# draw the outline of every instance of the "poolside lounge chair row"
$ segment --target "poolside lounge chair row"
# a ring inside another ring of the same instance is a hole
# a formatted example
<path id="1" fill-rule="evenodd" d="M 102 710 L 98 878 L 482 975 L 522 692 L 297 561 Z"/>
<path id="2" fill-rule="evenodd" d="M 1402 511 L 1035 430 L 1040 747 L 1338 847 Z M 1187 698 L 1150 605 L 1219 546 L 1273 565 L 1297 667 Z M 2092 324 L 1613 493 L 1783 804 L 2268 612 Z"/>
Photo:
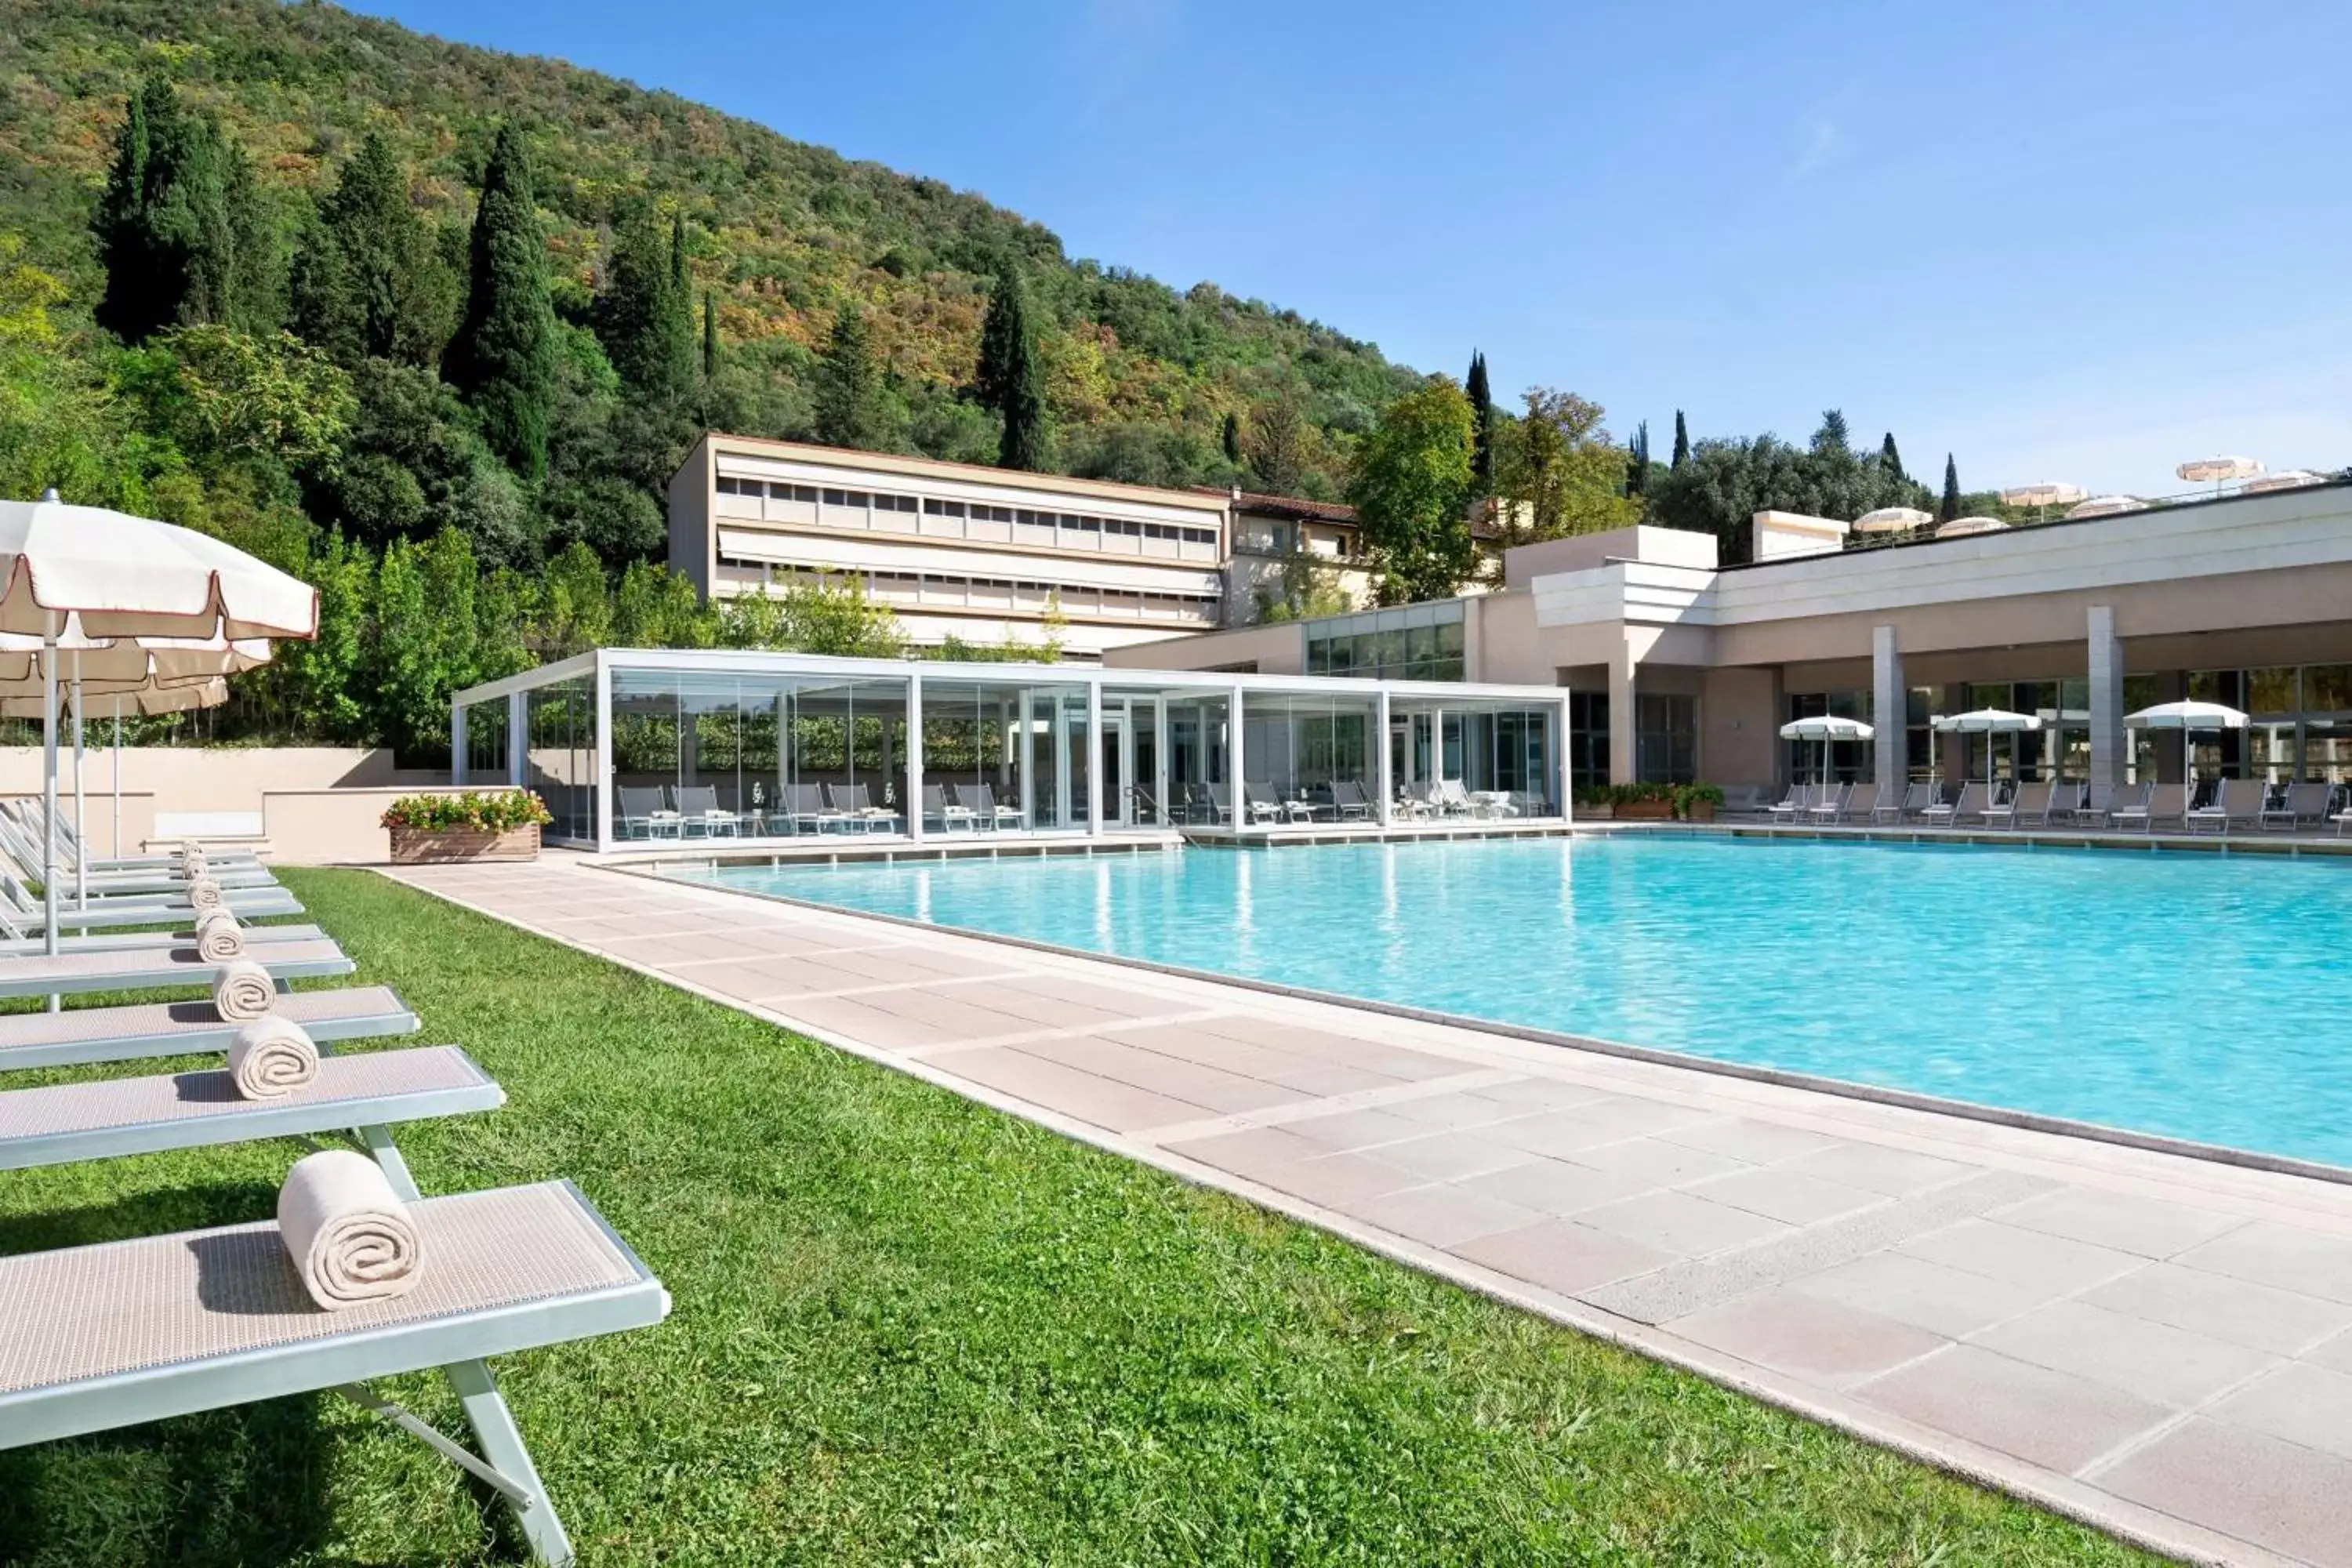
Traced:
<path id="1" fill-rule="evenodd" d="M 870 783 L 851 784 L 814 783 L 781 785 L 773 801 L 761 797 L 750 810 L 739 811 L 720 805 L 716 786 L 621 785 L 614 792 L 614 830 L 620 839 L 645 840 L 781 836 L 831 831 L 896 832 L 905 821 L 900 813 L 875 803 Z M 986 785 L 956 787 L 966 793 L 990 796 L 984 805 L 967 803 L 967 809 L 994 825 L 1008 816 L 1019 818 L 1018 808 L 997 806 Z M 926 811 L 932 797 L 927 785 Z"/>
<path id="2" fill-rule="evenodd" d="M 1764 809 L 1773 820 L 1820 824 L 1916 822 L 1929 826 L 1980 825 L 1987 827 L 2057 826 L 2152 830 L 2162 824 L 2188 832 L 2307 827 L 2333 823 L 2339 837 L 2352 822 L 2352 802 L 2343 785 L 2312 783 L 2274 785 L 2260 780 L 2221 780 L 2203 805 L 2192 805 L 2193 794 L 2185 784 L 2147 783 L 2113 786 L 2068 782 L 1968 782 L 1954 792 L 1948 784 L 1910 784 L 1896 796 L 1873 784 L 1793 786 L 1785 799 Z"/>
<path id="3" fill-rule="evenodd" d="M 0 1170 L 349 1130 L 377 1163 L 421 1235 L 427 1269 L 410 1294 L 331 1314 L 311 1301 L 272 1221 L 0 1258 L 0 1447 L 16 1447 L 297 1393 L 336 1390 L 414 1434 L 506 1499 L 534 1555 L 552 1564 L 572 1562 L 571 1547 L 484 1357 L 658 1322 L 669 1305 L 659 1283 L 569 1183 L 555 1182 L 425 1200 L 418 1192 L 387 1129 L 403 1121 L 495 1110 L 505 1099 L 499 1086 L 457 1046 L 411 1047 L 342 1057 L 327 1043 L 415 1033 L 418 1019 L 384 987 L 290 993 L 292 978 L 350 973 L 353 963 L 315 927 L 253 927 L 246 954 L 277 983 L 279 1012 L 320 1044 L 317 1077 L 279 1098 L 246 1100 L 224 1069 L 0 1089 Z M 206 1000 L 0 1016 L 0 1073 L 225 1050 L 238 1028 Z M 73 938 L 58 954 L 0 951 L 0 996 L 207 984 L 215 973 L 184 935 L 163 931 Z M 472 1452 L 363 1387 L 368 1379 L 437 1368 L 448 1376 L 478 1442 Z"/>

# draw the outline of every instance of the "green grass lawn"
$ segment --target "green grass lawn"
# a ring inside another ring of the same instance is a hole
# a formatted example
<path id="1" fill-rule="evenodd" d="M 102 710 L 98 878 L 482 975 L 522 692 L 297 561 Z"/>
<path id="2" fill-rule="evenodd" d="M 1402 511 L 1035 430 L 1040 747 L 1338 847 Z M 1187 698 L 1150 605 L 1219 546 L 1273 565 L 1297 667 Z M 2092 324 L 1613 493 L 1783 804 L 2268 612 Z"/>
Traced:
<path id="1" fill-rule="evenodd" d="M 1357 1250 L 1350 1246 L 357 871 L 286 876 L 373 981 L 394 984 L 425 1019 L 425 1041 L 462 1043 L 509 1090 L 502 1112 L 407 1128 L 400 1142 L 428 1193 L 570 1175 L 666 1280 L 677 1308 L 661 1328 L 506 1359 L 499 1375 L 586 1563 L 2116 1563 L 2147 1560 L 2104 1537 Z M 337 1398 L 317 1396 L 0 1454 L 0 1563 L 35 1564 L 446 1563 L 515 1559 L 511 1532 L 455 1469 Z M 280 1143 L 0 1174 L 0 1253 L 266 1216 L 293 1151 Z M 394 1380 L 394 1396 L 459 1432 L 454 1403 L 434 1376 Z"/>

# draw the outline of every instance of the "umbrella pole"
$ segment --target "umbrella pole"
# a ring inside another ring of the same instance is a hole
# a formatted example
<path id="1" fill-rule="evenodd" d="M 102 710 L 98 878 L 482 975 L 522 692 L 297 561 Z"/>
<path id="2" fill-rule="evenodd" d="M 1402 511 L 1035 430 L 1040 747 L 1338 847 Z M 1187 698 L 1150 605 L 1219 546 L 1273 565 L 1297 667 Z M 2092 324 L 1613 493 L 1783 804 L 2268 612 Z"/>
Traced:
<path id="1" fill-rule="evenodd" d="M 43 880 L 45 955 L 55 957 L 59 952 L 58 921 L 59 913 L 56 869 L 56 829 L 58 801 L 58 696 L 56 674 L 57 635 L 53 620 L 44 637 L 43 683 L 45 751 Z M 53 993 L 48 999 L 48 1011 L 60 1011 L 61 998 Z"/>
<path id="2" fill-rule="evenodd" d="M 72 680 L 72 699 L 74 749 L 74 829 L 76 837 L 75 870 L 77 885 L 76 910 L 87 911 L 87 882 L 88 840 L 86 824 L 85 764 L 85 730 L 79 652 L 74 653 L 74 673 Z"/>
<path id="3" fill-rule="evenodd" d="M 114 698 L 112 737 L 112 820 L 111 832 L 112 854 L 119 858 L 121 855 L 121 697 Z"/>

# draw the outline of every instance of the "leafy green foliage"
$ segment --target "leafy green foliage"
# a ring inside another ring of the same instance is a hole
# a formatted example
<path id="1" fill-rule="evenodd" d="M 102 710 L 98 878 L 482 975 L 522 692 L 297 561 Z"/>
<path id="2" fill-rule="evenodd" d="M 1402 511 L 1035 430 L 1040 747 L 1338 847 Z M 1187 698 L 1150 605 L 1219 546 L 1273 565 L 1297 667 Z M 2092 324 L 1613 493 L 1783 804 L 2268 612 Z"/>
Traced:
<path id="1" fill-rule="evenodd" d="M 889 451 L 896 445 L 892 414 L 863 311 L 854 307 L 845 308 L 835 321 L 820 369 L 815 404 L 817 438 L 830 445 Z"/>
<path id="2" fill-rule="evenodd" d="M 134 344 L 173 325 L 224 324 L 250 329 L 270 326 L 275 240 L 248 162 L 209 114 L 186 110 L 168 78 L 154 74 L 146 79 L 126 110 L 93 227 L 108 284 L 97 312 L 100 322 Z"/>
<path id="3" fill-rule="evenodd" d="M 595 330 L 624 391 L 635 401 L 656 405 L 676 405 L 693 392 L 697 371 L 690 288 L 685 275 L 685 240 L 682 217 L 663 226 L 649 208 L 640 206 L 625 220 L 616 234 L 604 288 L 595 301 Z"/>
<path id="4" fill-rule="evenodd" d="M 464 831 L 502 833 L 531 826 L 546 826 L 552 822 L 551 815 L 537 793 L 520 788 L 488 791 L 466 791 L 454 795 L 416 795 L 396 798 L 381 815 L 380 826 L 429 832 Z"/>
<path id="5" fill-rule="evenodd" d="M 1885 460 L 1885 448 L 1864 457 L 1852 450 L 1843 414 L 1832 409 L 1806 448 L 1794 447 L 1769 434 L 1748 439 L 1703 439 L 1694 446 L 1687 458 L 1656 480 L 1647 500 L 1653 520 L 1665 526 L 1714 533 L 1720 559 L 1728 564 L 1748 559 L 1752 515 L 1759 510 L 1778 510 L 1849 521 L 1884 506 L 1925 506 L 1927 493 Z"/>
<path id="6" fill-rule="evenodd" d="M 1496 477 L 1494 441 L 1496 423 L 1486 363 L 1482 351 L 1475 351 L 1464 385 L 1473 411 L 1475 443 L 1473 471 L 1474 494 L 1482 495 L 1493 492 Z"/>
<path id="7" fill-rule="evenodd" d="M 458 279 L 444 259 L 438 232 L 412 200 L 407 171 L 382 132 L 369 132 L 298 240 L 289 286 L 290 326 L 299 336 L 349 365 L 371 357 L 423 368 L 436 364 L 455 326 Z"/>
<path id="8" fill-rule="evenodd" d="M 1382 603 L 1394 604 L 1450 596 L 1470 578 L 1476 560 L 1465 513 L 1474 481 L 1475 414 L 1462 388 L 1446 376 L 1432 376 L 1414 391 L 1389 405 L 1360 447 L 1349 495 L 1378 577 L 1377 592 Z"/>
<path id="9" fill-rule="evenodd" d="M 1008 260 L 997 274 L 982 331 L 973 388 L 980 401 L 997 414 L 1003 425 L 997 460 L 999 467 L 1034 471 L 1046 468 L 1048 440 L 1042 369 L 1022 270 L 1017 261 Z"/>
<path id="10" fill-rule="evenodd" d="M 1611 444 L 1601 405 L 1574 395 L 1537 387 L 1525 393 L 1525 412 L 1503 432 L 1498 495 L 1504 503 L 1498 511 L 1505 548 L 1542 540 L 1629 526 L 1642 518 L 1641 500 L 1621 492 L 1628 472 L 1628 454 Z"/>

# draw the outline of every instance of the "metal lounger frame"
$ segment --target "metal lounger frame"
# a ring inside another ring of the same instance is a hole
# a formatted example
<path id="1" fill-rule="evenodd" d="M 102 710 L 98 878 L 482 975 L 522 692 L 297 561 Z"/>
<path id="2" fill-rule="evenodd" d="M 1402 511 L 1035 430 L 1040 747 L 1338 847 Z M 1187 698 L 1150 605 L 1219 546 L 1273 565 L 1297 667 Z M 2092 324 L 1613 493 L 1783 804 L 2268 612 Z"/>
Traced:
<path id="1" fill-rule="evenodd" d="M 215 965 L 189 963 L 156 966 L 144 970 L 91 971 L 78 973 L 62 968 L 0 978 L 0 997 L 46 996 L 176 986 L 210 985 Z M 332 957 L 320 953 L 294 958 L 251 955 L 251 961 L 261 963 L 280 984 L 292 979 L 338 976 L 353 973 L 357 965 L 338 950 Z M 97 955 L 65 953 L 60 960 Z M 287 948 L 310 946 L 291 942 Z"/>
<path id="2" fill-rule="evenodd" d="M 56 1030 L 59 1037 L 26 1044 L 0 1044 L 0 1072 L 226 1051 L 240 1026 L 219 1019 L 206 1001 L 0 1016 L 0 1035 L 14 1027 Z M 289 1013 L 322 1047 L 336 1041 L 413 1034 L 421 1028 L 420 1020 L 389 987 L 354 987 L 288 995 L 286 1001 L 313 1004 L 344 996 L 367 1004 L 340 1016 L 302 1016 L 308 1008 Z M 89 1020 L 110 1014 L 124 1026 L 118 1032 L 97 1036 L 68 1035 L 61 1026 L 66 1020 Z M 179 1009 L 196 1016 L 183 1023 L 169 1016 Z"/>

